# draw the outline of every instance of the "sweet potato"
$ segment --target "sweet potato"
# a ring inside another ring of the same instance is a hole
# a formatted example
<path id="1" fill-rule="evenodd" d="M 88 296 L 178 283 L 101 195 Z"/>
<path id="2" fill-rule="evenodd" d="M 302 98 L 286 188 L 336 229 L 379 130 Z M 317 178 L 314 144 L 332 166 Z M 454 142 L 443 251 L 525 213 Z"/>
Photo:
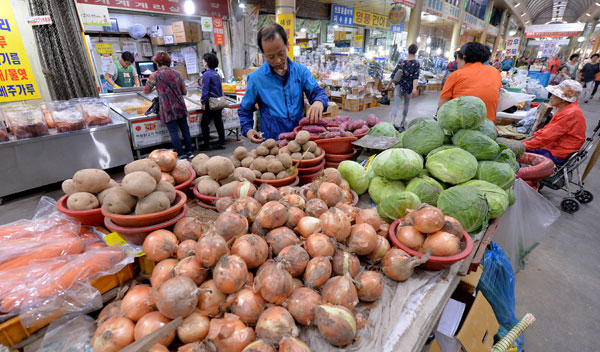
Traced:
<path id="1" fill-rule="evenodd" d="M 283 140 L 293 140 L 295 137 L 295 133 L 293 132 L 288 132 L 286 133 L 281 133 L 278 138 L 280 141 Z"/>
<path id="2" fill-rule="evenodd" d="M 322 119 L 319 120 L 315 123 L 311 123 L 308 118 L 305 117 L 300 120 L 299 123 L 300 126 L 313 125 L 327 126 L 327 121 L 325 121 Z"/>
<path id="3" fill-rule="evenodd" d="M 308 131 L 310 133 L 318 133 L 325 132 L 327 131 L 325 127 L 317 125 L 304 125 L 303 127 L 302 125 L 302 130 Z"/>

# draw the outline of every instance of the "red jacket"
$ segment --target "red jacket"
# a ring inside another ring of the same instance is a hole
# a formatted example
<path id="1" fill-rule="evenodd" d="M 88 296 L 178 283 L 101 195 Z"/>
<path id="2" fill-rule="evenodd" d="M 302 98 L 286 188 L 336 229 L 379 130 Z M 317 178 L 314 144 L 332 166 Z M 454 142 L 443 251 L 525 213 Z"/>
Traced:
<path id="1" fill-rule="evenodd" d="M 563 158 L 567 158 L 573 153 L 579 150 L 585 141 L 586 135 L 586 122 L 582 111 L 579 107 L 577 101 L 570 104 L 554 115 L 550 123 L 543 128 L 535 132 L 533 138 L 523 143 L 528 150 L 537 149 L 547 149 L 554 157 Z"/>

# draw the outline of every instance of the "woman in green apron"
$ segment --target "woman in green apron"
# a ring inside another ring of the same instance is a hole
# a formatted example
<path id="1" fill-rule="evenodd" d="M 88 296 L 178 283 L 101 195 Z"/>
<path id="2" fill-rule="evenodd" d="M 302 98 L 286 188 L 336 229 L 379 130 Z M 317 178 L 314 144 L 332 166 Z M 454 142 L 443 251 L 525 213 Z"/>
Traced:
<path id="1" fill-rule="evenodd" d="M 126 87 L 140 86 L 140 82 L 135 68 L 132 64 L 134 61 L 134 55 L 130 52 L 127 51 L 123 52 L 119 61 L 115 62 L 114 66 L 110 66 L 104 76 L 107 82 L 115 88 Z"/>

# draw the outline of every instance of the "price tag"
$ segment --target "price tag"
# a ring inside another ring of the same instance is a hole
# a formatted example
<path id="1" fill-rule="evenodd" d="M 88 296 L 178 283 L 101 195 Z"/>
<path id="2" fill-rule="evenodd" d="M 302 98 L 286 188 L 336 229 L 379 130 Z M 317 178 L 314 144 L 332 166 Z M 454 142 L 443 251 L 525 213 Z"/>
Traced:
<path id="1" fill-rule="evenodd" d="M 116 232 L 112 232 L 105 236 L 104 240 L 108 246 L 125 246 L 130 244 L 124 239 Z M 132 255 L 130 256 L 140 257 L 145 255 L 145 252 L 142 250 L 136 253 L 131 253 L 125 250 L 126 255 Z"/>
<path id="2" fill-rule="evenodd" d="M 113 52 L 113 47 L 111 43 L 97 43 L 96 45 L 96 49 L 98 53 L 98 54 L 102 55 L 103 54 L 112 54 Z"/>

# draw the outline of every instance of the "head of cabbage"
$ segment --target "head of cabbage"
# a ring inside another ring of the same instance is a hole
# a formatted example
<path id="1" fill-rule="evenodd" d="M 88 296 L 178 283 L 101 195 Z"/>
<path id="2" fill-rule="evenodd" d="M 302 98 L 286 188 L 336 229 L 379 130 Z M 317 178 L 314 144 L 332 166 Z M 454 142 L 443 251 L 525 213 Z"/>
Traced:
<path id="1" fill-rule="evenodd" d="M 490 120 L 486 118 L 482 122 L 476 129 L 494 140 L 498 137 L 498 132 L 497 132 L 495 124 Z"/>
<path id="2" fill-rule="evenodd" d="M 508 196 L 509 202 L 509 206 L 512 206 L 516 201 L 516 195 L 514 189 L 511 187 L 506 190 Z"/>
<path id="3" fill-rule="evenodd" d="M 496 218 L 500 216 L 505 212 L 509 205 L 509 197 L 507 193 L 502 189 L 496 185 L 490 183 L 485 181 L 477 180 L 471 180 L 463 184 L 463 185 L 472 187 L 476 189 L 484 195 L 488 204 L 489 210 L 489 215 L 490 219 Z"/>
<path id="4" fill-rule="evenodd" d="M 394 148 L 386 150 L 375 157 L 371 166 L 376 175 L 392 180 L 410 179 L 418 175 L 423 170 L 423 157 L 410 149 L 400 148 Z"/>
<path id="5" fill-rule="evenodd" d="M 514 183 L 515 179 L 515 173 L 511 167 L 511 166 L 505 163 L 493 161 L 481 161 L 478 166 L 476 178 L 480 180 L 486 181 L 496 185 L 503 189 L 507 189 L 511 187 Z"/>
<path id="6" fill-rule="evenodd" d="M 382 202 L 377 205 L 377 210 L 380 217 L 384 220 L 390 223 L 406 215 L 408 209 L 417 209 L 421 203 L 419 199 L 414 193 L 403 191 L 391 194 L 385 197 Z"/>
<path id="7" fill-rule="evenodd" d="M 444 149 L 428 157 L 426 163 L 426 167 L 430 174 L 437 179 L 447 183 L 458 184 L 465 182 L 475 177 L 477 170 L 477 160 L 472 154 L 460 148 L 454 148 Z"/>
<path id="8" fill-rule="evenodd" d="M 375 125 L 375 126 L 371 127 L 367 133 L 369 135 L 381 136 L 390 137 L 398 137 L 399 133 L 398 132 L 391 123 L 387 122 L 381 122 L 381 123 Z"/>
<path id="9" fill-rule="evenodd" d="M 501 150 L 500 154 L 497 157 L 494 161 L 505 163 L 511 166 L 511 167 L 515 173 L 518 173 L 520 166 L 513 151 L 505 146 L 503 145 L 499 145 Z"/>
<path id="10" fill-rule="evenodd" d="M 366 192 L 369 186 L 369 182 L 367 174 L 363 166 L 355 161 L 350 160 L 346 160 L 339 163 L 338 170 L 343 178 L 349 183 L 351 189 L 355 191 L 359 196 Z"/>
<path id="11" fill-rule="evenodd" d="M 461 96 L 447 102 L 439 108 L 437 115 L 438 121 L 443 128 L 453 133 L 461 129 L 473 129 L 478 127 L 486 117 L 487 112 L 485 104 L 480 98 L 471 96 Z"/>
<path id="12" fill-rule="evenodd" d="M 371 180 L 369 185 L 368 192 L 372 200 L 377 204 L 381 203 L 385 197 L 391 194 L 404 191 L 405 187 L 402 181 L 396 180 L 389 180 L 380 176 L 376 176 Z"/>
<path id="13" fill-rule="evenodd" d="M 425 155 L 434 149 L 442 145 L 445 137 L 444 133 L 437 121 L 430 119 L 423 119 L 414 123 L 403 133 L 402 142 L 402 148 L 408 148 L 422 155 Z"/>
<path id="14" fill-rule="evenodd" d="M 456 146 L 452 145 L 443 145 L 436 148 L 429 152 L 426 156 L 426 158 L 428 158 L 432 155 L 440 151 L 453 148 L 456 148 Z"/>
<path id="15" fill-rule="evenodd" d="M 479 160 L 492 160 L 497 157 L 500 152 L 500 147 L 495 141 L 481 132 L 473 130 L 460 130 L 453 135 L 453 144 L 471 153 Z"/>
<path id="16" fill-rule="evenodd" d="M 487 224 L 489 212 L 489 207 L 484 195 L 474 188 L 469 186 L 459 185 L 447 189 L 442 192 L 438 198 L 437 207 L 442 211 L 444 215 L 452 217 L 459 221 L 465 230 L 470 233 L 474 233 L 478 232 Z"/>
<path id="17" fill-rule="evenodd" d="M 435 206 L 437 205 L 437 200 L 444 188 L 439 182 L 432 178 L 428 176 L 424 175 L 419 175 L 411 180 L 406 186 L 406 190 L 413 193 L 418 196 L 421 202 L 429 204 Z"/>

